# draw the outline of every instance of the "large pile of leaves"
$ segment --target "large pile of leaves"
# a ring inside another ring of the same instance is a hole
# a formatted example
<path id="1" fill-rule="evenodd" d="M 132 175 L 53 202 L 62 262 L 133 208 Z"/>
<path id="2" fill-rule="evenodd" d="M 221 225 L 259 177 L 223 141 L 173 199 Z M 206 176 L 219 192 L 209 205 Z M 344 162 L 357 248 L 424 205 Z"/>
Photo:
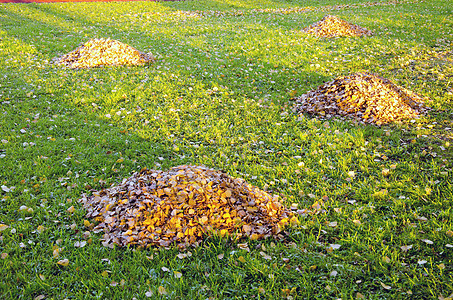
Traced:
<path id="1" fill-rule="evenodd" d="M 123 65 L 141 65 L 155 61 L 154 55 L 144 53 L 128 45 L 115 40 L 105 39 L 91 39 L 74 50 L 57 59 L 57 63 L 72 68 L 88 68 L 100 66 Z"/>
<path id="2" fill-rule="evenodd" d="M 327 37 L 350 36 L 367 36 L 372 35 L 371 31 L 365 28 L 350 23 L 335 16 L 331 15 L 327 15 L 319 21 L 313 24 L 308 27 L 303 29 L 304 32 L 320 37 Z"/>
<path id="3" fill-rule="evenodd" d="M 167 246 L 175 244 L 181 247 L 197 245 L 206 236 L 215 234 L 221 236 L 229 235 L 236 238 L 247 236 L 252 239 L 259 239 L 274 236 L 281 237 L 280 233 L 287 224 L 298 224 L 298 219 L 278 201 L 278 196 L 273 196 L 247 183 L 242 179 L 231 177 L 222 172 L 200 166 L 181 165 L 166 171 L 144 169 L 123 180 L 122 184 L 99 191 L 88 197 L 84 195 L 80 200 L 87 211 L 87 217 L 99 222 L 94 228 L 95 232 L 104 231 L 103 246 L 137 244 L 143 246 Z"/>
<path id="4" fill-rule="evenodd" d="M 302 113 L 316 114 L 326 118 L 330 118 L 336 116 L 345 116 L 350 117 L 365 123 L 373 123 L 378 125 L 398 121 L 409 118 L 414 118 L 425 112 L 428 109 L 423 105 L 424 99 L 415 93 L 408 90 L 393 83 L 389 80 L 375 74 L 363 73 L 355 73 L 351 75 L 337 78 L 320 86 L 316 89 L 308 92 L 295 99 L 295 112 Z"/>

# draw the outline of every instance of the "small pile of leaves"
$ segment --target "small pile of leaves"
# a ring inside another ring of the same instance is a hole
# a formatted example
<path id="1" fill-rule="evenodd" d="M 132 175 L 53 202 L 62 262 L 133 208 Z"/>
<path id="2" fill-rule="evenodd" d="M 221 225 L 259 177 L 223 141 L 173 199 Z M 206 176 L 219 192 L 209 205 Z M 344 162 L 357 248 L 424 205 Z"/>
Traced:
<path id="1" fill-rule="evenodd" d="M 283 237 L 280 233 L 287 224 L 298 224 L 298 219 L 278 201 L 278 196 L 273 196 L 247 183 L 243 179 L 231 177 L 222 172 L 200 166 L 181 165 L 166 171 L 144 169 L 123 180 L 122 184 L 93 193 L 89 198 L 85 194 L 80 200 L 87 211 L 87 218 L 94 218 L 99 224 L 92 229 L 96 232 L 104 231 L 103 245 L 111 248 L 115 244 L 121 246 L 136 244 L 143 246 L 160 246 L 165 247 L 175 244 L 179 247 L 196 246 L 206 235 L 230 236 L 235 238 L 248 237 L 253 240 L 265 238 L 272 236 Z"/>
<path id="2" fill-rule="evenodd" d="M 313 24 L 308 27 L 303 29 L 303 33 L 304 32 L 320 37 L 327 37 L 350 36 L 354 37 L 359 36 L 368 36 L 373 35 L 371 31 L 365 28 L 350 23 L 335 16 L 331 15 L 327 15 L 319 21 Z"/>
<path id="3" fill-rule="evenodd" d="M 100 66 L 125 65 L 141 65 L 153 62 L 155 61 L 155 57 L 150 54 L 144 53 L 128 45 L 115 40 L 105 39 L 91 39 L 74 50 L 57 59 L 57 63 L 70 68 L 88 68 Z"/>
<path id="4" fill-rule="evenodd" d="M 331 118 L 335 116 L 346 116 L 357 120 L 364 123 L 373 123 L 379 125 L 398 121 L 409 118 L 415 118 L 427 111 L 427 108 L 423 105 L 424 99 L 415 93 L 408 90 L 393 83 L 389 80 L 375 74 L 363 73 L 355 73 L 351 75 L 337 78 L 320 86 L 315 90 L 311 91 L 296 98 L 294 110 L 299 113 L 306 113 L 319 115 L 326 118 Z"/>

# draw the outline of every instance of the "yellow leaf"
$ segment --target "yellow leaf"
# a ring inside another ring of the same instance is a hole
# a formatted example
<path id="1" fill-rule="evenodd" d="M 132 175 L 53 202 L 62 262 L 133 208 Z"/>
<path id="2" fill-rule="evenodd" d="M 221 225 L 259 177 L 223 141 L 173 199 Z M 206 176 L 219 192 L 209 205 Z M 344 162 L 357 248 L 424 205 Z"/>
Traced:
<path id="1" fill-rule="evenodd" d="M 317 269 L 317 266 L 315 265 L 313 265 L 308 268 L 310 269 L 308 270 L 313 271 Z"/>
<path id="2" fill-rule="evenodd" d="M 444 265 L 446 264 L 442 263 L 438 265 L 438 267 L 440 270 L 444 270 L 446 266 Z"/>
<path id="3" fill-rule="evenodd" d="M 391 286 L 385 284 L 381 282 L 382 283 L 380 283 L 383 288 L 387 290 L 391 289 Z"/>
<path id="4" fill-rule="evenodd" d="M 47 280 L 46 279 L 46 278 L 43 274 L 39 274 L 39 278 L 43 281 Z"/>
<path id="5" fill-rule="evenodd" d="M 105 269 L 101 274 L 102 277 L 107 278 L 108 277 L 108 273 Z"/>
<path id="6" fill-rule="evenodd" d="M 167 291 L 166 290 L 163 286 L 159 286 L 158 289 L 158 293 L 161 295 L 167 295 Z"/>
<path id="7" fill-rule="evenodd" d="M 244 257 L 243 256 L 239 256 L 238 260 L 243 263 L 247 262 L 246 261 Z"/>
<path id="8" fill-rule="evenodd" d="M 453 231 L 452 230 L 448 230 L 447 232 L 446 230 L 446 235 L 449 237 L 453 237 Z"/>
<path id="9" fill-rule="evenodd" d="M 182 273 L 175 271 L 174 272 L 174 277 L 177 278 L 181 278 L 182 277 Z"/>
<path id="10" fill-rule="evenodd" d="M 84 226 L 89 227 L 90 227 L 91 223 L 87 220 L 84 220 L 83 222 Z"/>
<path id="11" fill-rule="evenodd" d="M 68 266 L 69 262 L 69 260 L 67 259 L 62 259 L 64 260 L 60 260 L 56 263 L 59 265 L 64 266 Z"/>
<path id="12" fill-rule="evenodd" d="M 43 231 L 44 232 L 45 229 L 44 226 L 40 225 L 37 227 L 37 231 L 40 235 Z"/>
<path id="13" fill-rule="evenodd" d="M 70 213 L 73 213 L 75 211 L 75 207 L 73 206 L 70 207 L 66 210 Z"/>
<path id="14" fill-rule="evenodd" d="M 391 261 L 389 257 L 388 256 L 384 256 L 382 260 L 387 263 L 390 263 Z"/>
<path id="15" fill-rule="evenodd" d="M 0 232 L 3 231 L 9 227 L 9 226 L 4 224 L 0 224 Z"/>

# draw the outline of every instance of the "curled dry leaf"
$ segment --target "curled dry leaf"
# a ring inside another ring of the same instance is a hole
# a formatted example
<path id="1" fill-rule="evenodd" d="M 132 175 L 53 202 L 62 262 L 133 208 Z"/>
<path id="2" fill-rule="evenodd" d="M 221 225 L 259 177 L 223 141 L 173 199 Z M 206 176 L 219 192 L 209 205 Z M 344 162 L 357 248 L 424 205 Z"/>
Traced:
<path id="1" fill-rule="evenodd" d="M 56 60 L 58 64 L 64 65 L 70 68 L 88 68 L 100 66 L 123 65 L 141 65 L 156 61 L 153 55 L 144 53 L 128 45 L 115 40 L 105 39 L 91 39 L 74 50 L 64 55 Z"/>
<path id="2" fill-rule="evenodd" d="M 136 244 L 146 246 L 152 245 L 166 247 L 174 243 L 181 247 L 196 246 L 205 236 L 215 234 L 220 236 L 229 235 L 236 238 L 247 237 L 253 240 L 271 237 L 283 237 L 280 233 L 286 225 L 295 223 L 296 216 L 280 203 L 277 196 L 273 196 L 247 183 L 243 179 L 233 178 L 222 172 L 199 166 L 182 165 L 166 171 L 144 169 L 124 180 L 121 184 L 95 193 L 90 197 L 85 196 L 80 200 L 88 211 L 87 218 L 93 218 L 100 223 L 94 228 L 95 232 L 104 231 L 103 244 L 124 246 L 128 244 Z"/>
<path id="3" fill-rule="evenodd" d="M 348 117 L 359 121 L 363 123 L 373 123 L 379 125 L 417 117 L 428 110 L 423 104 L 424 99 L 418 95 L 402 87 L 398 86 L 389 80 L 378 75 L 367 73 L 355 73 L 348 76 L 339 77 L 318 87 L 316 90 L 310 91 L 295 99 L 296 101 L 294 108 L 296 112 L 314 114 L 318 115 L 322 118 L 343 117 Z"/>
<path id="4" fill-rule="evenodd" d="M 59 265 L 64 266 L 68 266 L 69 262 L 69 260 L 67 259 L 62 259 L 64 260 L 60 260 L 56 263 Z"/>
<path id="5" fill-rule="evenodd" d="M 390 290 L 391 288 L 391 286 L 385 284 L 381 282 L 382 283 L 380 283 L 383 288 L 387 290 Z"/>

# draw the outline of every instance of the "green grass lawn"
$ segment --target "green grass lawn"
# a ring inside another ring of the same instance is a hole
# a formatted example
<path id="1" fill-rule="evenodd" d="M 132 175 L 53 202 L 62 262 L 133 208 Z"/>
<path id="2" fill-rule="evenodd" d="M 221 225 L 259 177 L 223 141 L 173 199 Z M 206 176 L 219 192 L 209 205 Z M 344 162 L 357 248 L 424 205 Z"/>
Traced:
<path id="1" fill-rule="evenodd" d="M 175 2 L 65 3 L 43 4 L 0 4 L 0 225 L 0 283 L 0 299 L 130 299 L 159 298 L 180 299 L 386 299 L 444 299 L 453 293 L 453 0 L 441 0 L 381 2 L 370 7 L 365 0 L 252 0 L 204 0 Z M 212 237 L 199 247 L 180 252 L 176 249 L 105 248 L 100 243 L 101 234 L 89 233 L 84 224 L 85 212 L 78 200 L 82 194 L 118 183 L 143 167 L 165 169 L 182 164 L 206 165 L 282 196 L 286 205 L 298 204 L 300 226 L 288 230 L 285 240 L 239 241 L 248 245 Z M 298 116 L 292 110 L 292 97 L 306 92 L 335 77 L 359 71 L 372 71 L 430 99 L 426 104 L 433 109 L 422 118 L 395 125 L 380 127 L 336 120 L 322 121 L 308 115 Z M 157 62 L 148 66 L 69 70 L 53 64 L 53 60 L 91 38 L 113 38 L 156 56 Z M 300 30 L 328 14 L 332 14 L 373 31 L 373 37 L 322 39 L 303 34 Z M 67 267 L 56 263 L 67 258 Z"/>

